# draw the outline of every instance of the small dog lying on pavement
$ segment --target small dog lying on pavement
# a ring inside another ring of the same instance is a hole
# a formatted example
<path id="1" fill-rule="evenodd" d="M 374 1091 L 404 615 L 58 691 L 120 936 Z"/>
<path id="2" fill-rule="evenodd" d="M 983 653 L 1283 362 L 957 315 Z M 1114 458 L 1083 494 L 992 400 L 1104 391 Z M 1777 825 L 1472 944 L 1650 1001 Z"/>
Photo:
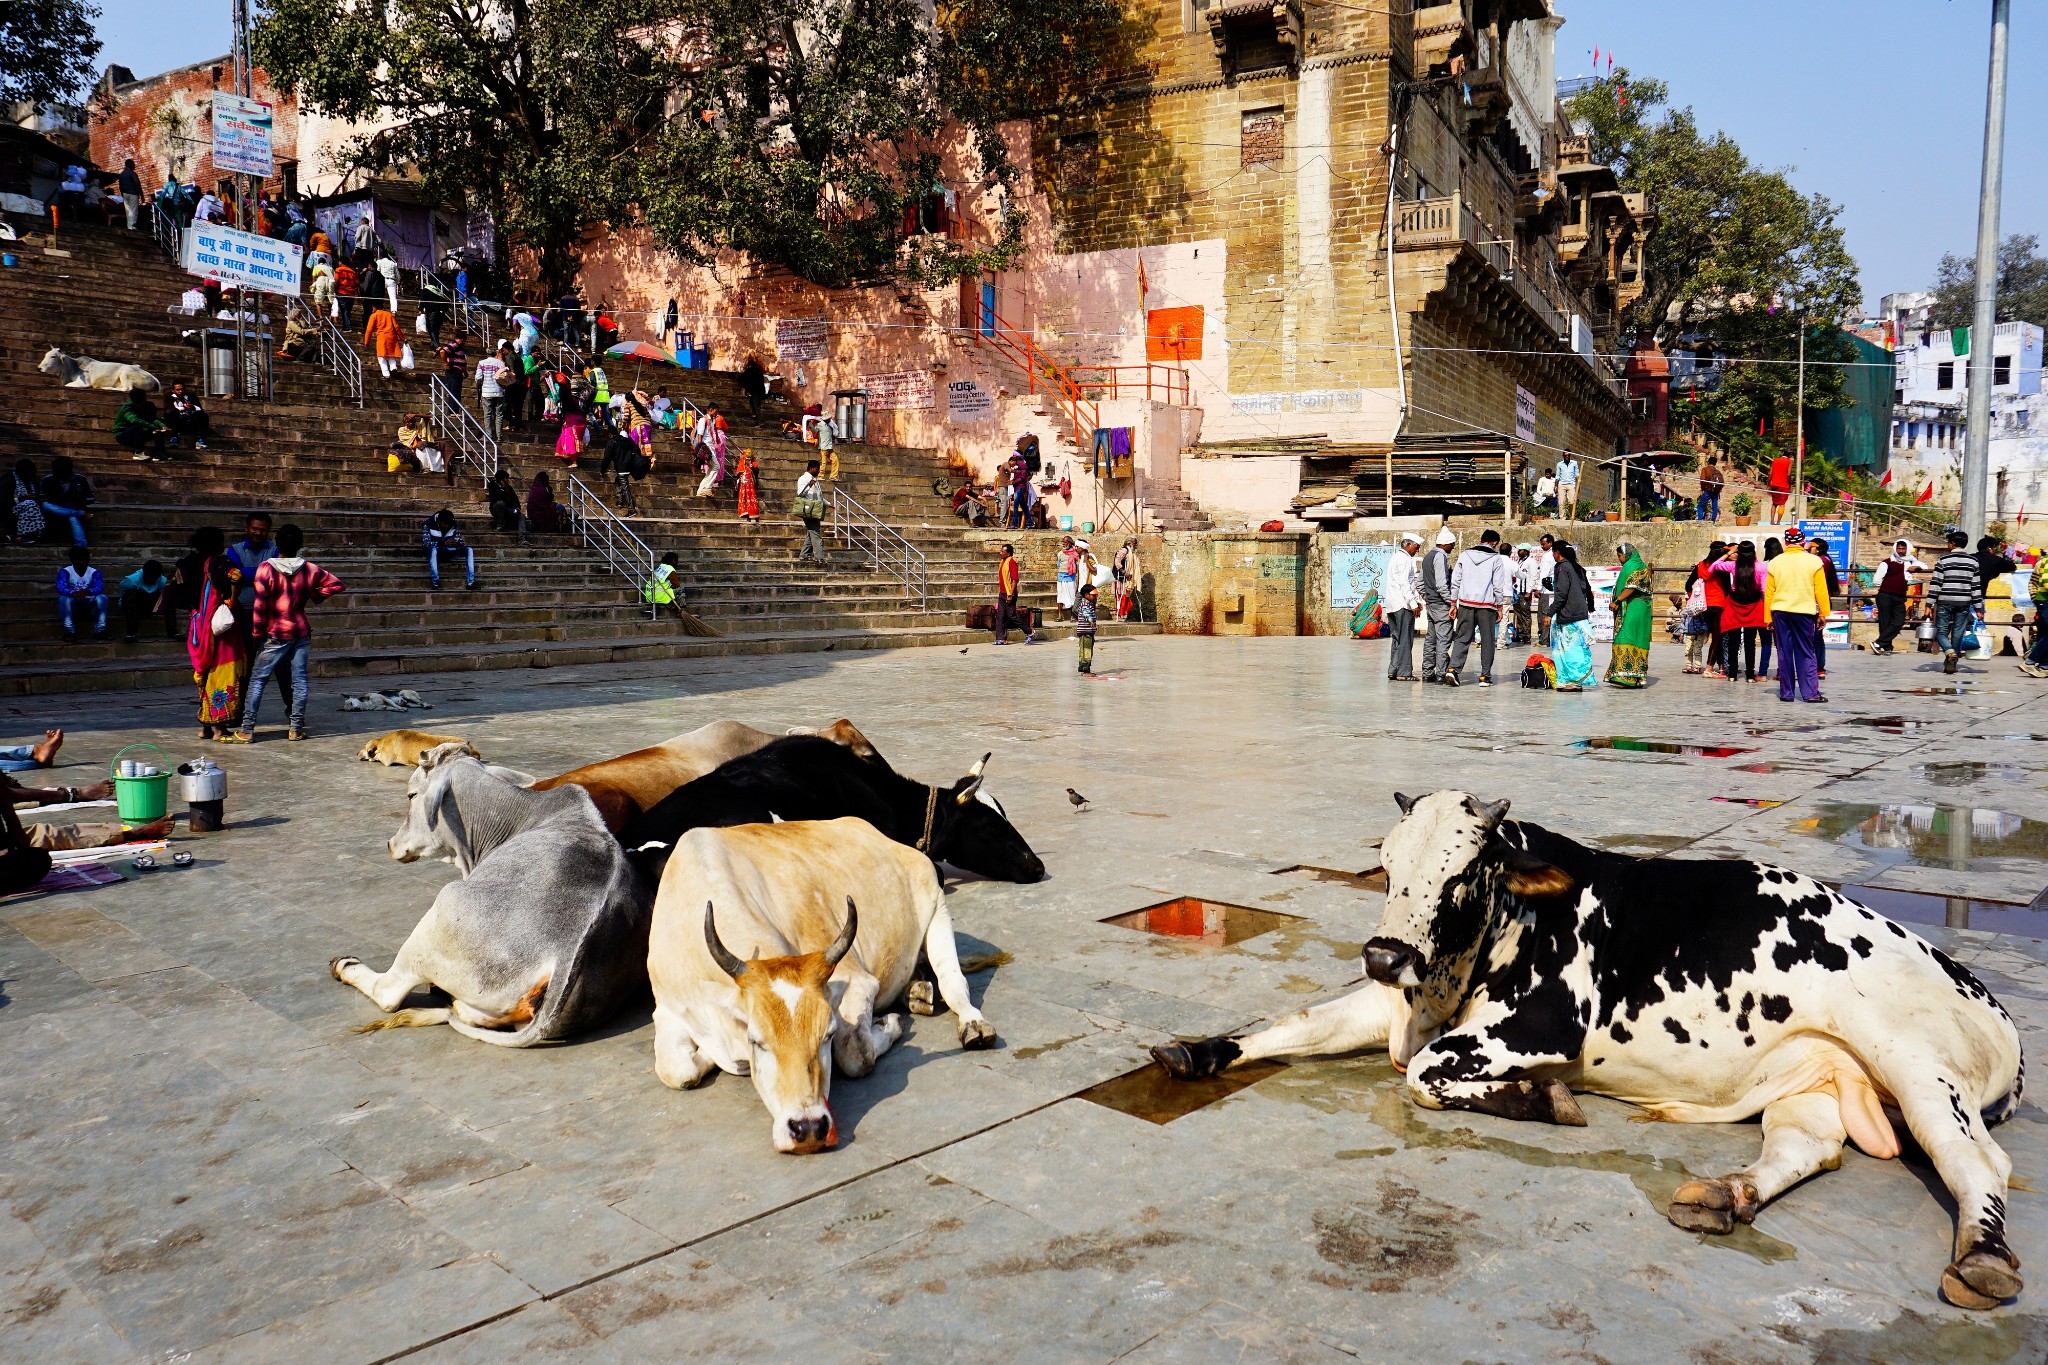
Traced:
<path id="1" fill-rule="evenodd" d="M 346 696 L 341 704 L 344 711 L 361 711 L 423 709 L 432 709 L 431 704 L 424 701 L 416 691 L 409 689 L 401 689 Z"/>

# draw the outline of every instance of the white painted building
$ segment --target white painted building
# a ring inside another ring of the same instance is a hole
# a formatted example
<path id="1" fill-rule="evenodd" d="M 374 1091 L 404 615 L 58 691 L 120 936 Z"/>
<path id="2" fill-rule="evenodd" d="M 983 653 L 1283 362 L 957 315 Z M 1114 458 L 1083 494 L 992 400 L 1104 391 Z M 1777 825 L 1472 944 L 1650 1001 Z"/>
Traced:
<path id="1" fill-rule="evenodd" d="M 1968 409 L 1969 354 L 1957 355 L 1956 332 L 1900 329 L 1895 357 L 1896 387 L 1890 446 L 1893 485 L 1918 491 L 1933 481 L 1937 502 L 1957 502 Z M 1999 323 L 1992 341 L 1993 367 L 1992 426 L 1989 456 L 1990 486 L 1987 503 L 1992 520 L 2048 522 L 2048 404 L 2043 395 L 2043 328 L 2028 322 Z M 1884 311 L 1887 321 L 1925 324 L 1925 301 L 1914 295 L 1886 295 Z"/>

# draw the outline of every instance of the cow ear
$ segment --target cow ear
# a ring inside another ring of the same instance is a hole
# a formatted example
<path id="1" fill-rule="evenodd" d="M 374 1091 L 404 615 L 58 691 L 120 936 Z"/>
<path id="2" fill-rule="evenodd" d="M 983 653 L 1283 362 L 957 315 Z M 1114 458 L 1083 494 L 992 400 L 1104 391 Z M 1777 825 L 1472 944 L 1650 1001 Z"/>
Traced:
<path id="1" fill-rule="evenodd" d="M 1417 799 L 1398 792 L 1394 792 L 1394 798 L 1404 817 L 1410 812 Z"/>
<path id="2" fill-rule="evenodd" d="M 1510 849 L 1505 856 L 1506 886 L 1515 895 L 1531 899 L 1559 898 L 1573 890 L 1575 884 L 1568 873 L 1519 849 Z"/>
<path id="3" fill-rule="evenodd" d="M 993 753 L 985 753 L 979 761 L 973 766 L 956 791 L 955 798 L 958 805 L 965 806 L 975 796 L 982 784 L 985 767 Z"/>

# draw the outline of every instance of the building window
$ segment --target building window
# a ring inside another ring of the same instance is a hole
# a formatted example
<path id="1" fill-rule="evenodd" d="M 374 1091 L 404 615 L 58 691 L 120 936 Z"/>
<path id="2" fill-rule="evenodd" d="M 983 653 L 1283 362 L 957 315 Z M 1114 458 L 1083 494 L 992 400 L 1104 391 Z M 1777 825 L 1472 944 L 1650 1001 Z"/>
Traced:
<path id="1" fill-rule="evenodd" d="M 1937 365 L 1936 386 L 1938 390 L 1953 390 L 1955 386 L 1955 365 L 1952 361 Z"/>
<path id="2" fill-rule="evenodd" d="M 1994 356 L 1994 371 L 1993 380 L 1994 386 L 2006 386 L 2012 383 L 2012 357 L 2008 355 Z"/>
<path id="3" fill-rule="evenodd" d="M 1242 112 L 1241 118 L 1241 166 L 1247 168 L 1269 168 L 1277 166 L 1284 157 L 1285 128 L 1283 108 L 1266 108 Z"/>
<path id="4" fill-rule="evenodd" d="M 1064 135 L 1059 139 L 1058 154 L 1061 176 L 1066 184 L 1072 186 L 1086 186 L 1096 184 L 1100 175 L 1100 135 L 1093 130 Z"/>

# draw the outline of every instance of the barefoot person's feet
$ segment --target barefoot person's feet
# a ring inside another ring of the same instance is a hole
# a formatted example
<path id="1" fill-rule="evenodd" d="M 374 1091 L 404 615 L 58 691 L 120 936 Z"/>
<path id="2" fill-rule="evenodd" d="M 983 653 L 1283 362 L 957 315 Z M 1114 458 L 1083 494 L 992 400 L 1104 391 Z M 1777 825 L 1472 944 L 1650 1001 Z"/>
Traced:
<path id="1" fill-rule="evenodd" d="M 167 815 L 146 824 L 129 826 L 124 833 L 127 841 L 146 840 L 151 841 L 168 838 L 172 834 L 174 826 L 174 817 Z"/>
<path id="2" fill-rule="evenodd" d="M 51 729 L 46 731 L 46 739 L 31 749 L 31 756 L 38 766 L 47 768 L 53 765 L 54 758 L 63 743 L 65 733 L 60 729 Z"/>

